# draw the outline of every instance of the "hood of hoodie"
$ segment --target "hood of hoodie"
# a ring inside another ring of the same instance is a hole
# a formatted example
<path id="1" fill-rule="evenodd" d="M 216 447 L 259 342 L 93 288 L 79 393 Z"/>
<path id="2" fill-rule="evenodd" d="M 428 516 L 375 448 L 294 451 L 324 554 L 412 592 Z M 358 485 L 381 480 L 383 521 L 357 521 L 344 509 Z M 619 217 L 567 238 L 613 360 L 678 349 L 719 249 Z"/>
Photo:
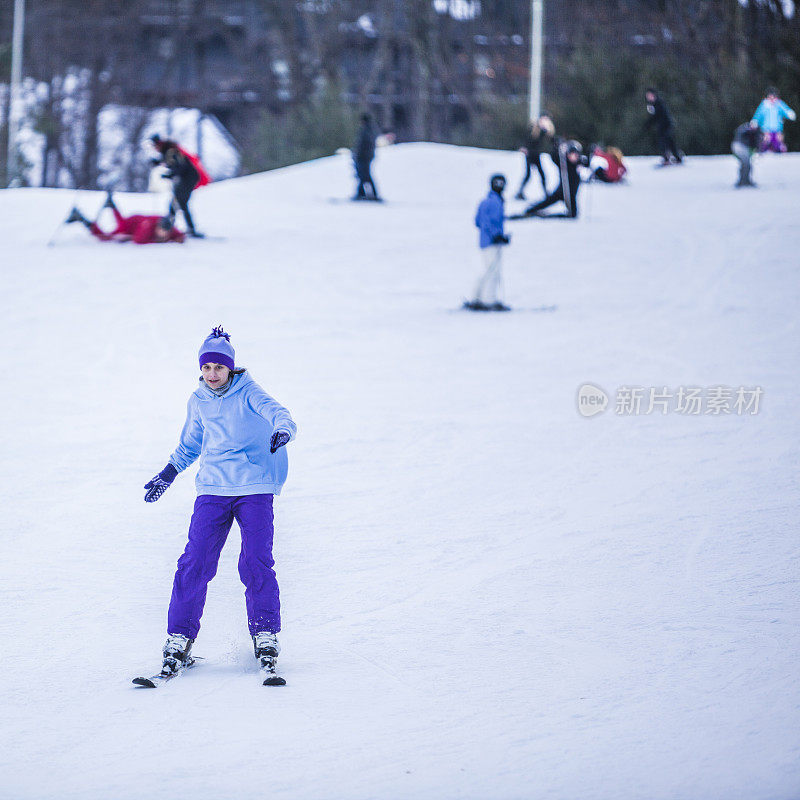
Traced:
<path id="1" fill-rule="evenodd" d="M 231 379 L 230 386 L 224 394 L 220 395 L 215 394 L 206 384 L 202 377 L 199 378 L 199 385 L 194 394 L 199 400 L 208 401 L 219 399 L 223 400 L 234 395 L 248 385 L 254 382 L 246 369 L 241 374 L 232 374 Z"/>

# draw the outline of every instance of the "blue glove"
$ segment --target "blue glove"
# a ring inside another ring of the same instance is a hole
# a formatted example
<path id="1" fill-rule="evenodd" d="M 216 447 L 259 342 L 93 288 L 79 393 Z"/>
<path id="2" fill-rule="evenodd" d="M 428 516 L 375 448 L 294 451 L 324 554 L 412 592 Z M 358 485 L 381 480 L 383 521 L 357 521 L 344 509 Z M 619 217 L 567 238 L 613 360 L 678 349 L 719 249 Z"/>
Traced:
<path id="1" fill-rule="evenodd" d="M 174 480 L 178 473 L 177 469 L 169 462 L 166 467 L 143 486 L 147 490 L 144 498 L 146 502 L 151 503 L 157 501 Z"/>
<path id="2" fill-rule="evenodd" d="M 278 449 L 286 444 L 290 440 L 291 436 L 288 432 L 280 430 L 273 432 L 270 442 L 270 453 L 274 454 Z"/>

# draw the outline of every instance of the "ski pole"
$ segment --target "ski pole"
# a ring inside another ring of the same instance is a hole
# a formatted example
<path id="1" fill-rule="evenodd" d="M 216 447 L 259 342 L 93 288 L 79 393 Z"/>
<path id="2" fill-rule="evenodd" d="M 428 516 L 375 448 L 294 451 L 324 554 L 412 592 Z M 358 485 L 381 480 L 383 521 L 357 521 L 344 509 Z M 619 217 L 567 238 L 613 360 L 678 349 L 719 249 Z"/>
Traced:
<path id="1" fill-rule="evenodd" d="M 46 244 L 47 247 L 51 247 L 54 246 L 57 237 L 64 225 L 66 224 L 66 220 L 62 220 L 59 224 Z M 79 190 L 76 190 L 75 194 L 73 197 L 73 202 L 71 210 L 77 208 L 77 201 L 79 194 Z"/>
<path id="2" fill-rule="evenodd" d="M 65 223 L 64 221 L 61 221 L 46 244 L 47 247 L 53 247 L 55 243 L 57 236 L 60 232 Z"/>

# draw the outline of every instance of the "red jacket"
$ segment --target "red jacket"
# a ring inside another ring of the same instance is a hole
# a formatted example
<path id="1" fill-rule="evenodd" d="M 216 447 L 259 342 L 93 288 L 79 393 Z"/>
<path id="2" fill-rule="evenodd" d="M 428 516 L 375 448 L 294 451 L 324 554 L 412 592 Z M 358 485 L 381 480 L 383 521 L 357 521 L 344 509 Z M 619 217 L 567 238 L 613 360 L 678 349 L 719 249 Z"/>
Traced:
<path id="1" fill-rule="evenodd" d="M 104 233 L 94 222 L 89 229 L 100 241 L 126 241 L 131 240 L 138 244 L 170 242 L 183 242 L 186 235 L 173 226 L 165 239 L 157 239 L 156 234 L 156 229 L 162 217 L 156 215 L 152 216 L 146 215 L 134 215 L 126 218 L 116 213 L 117 227 L 112 233 Z"/>
<path id="2" fill-rule="evenodd" d="M 174 148 L 179 152 L 190 162 L 197 172 L 199 177 L 194 189 L 211 183 L 211 178 L 197 155 L 190 153 L 179 145 L 174 140 L 166 140 L 159 140 L 153 143 L 156 148 L 162 157 L 166 155 L 167 151 Z"/>
<path id="3" fill-rule="evenodd" d="M 618 182 L 626 174 L 627 170 L 622 161 L 614 152 L 598 150 L 594 153 L 608 162 L 608 167 L 606 171 L 607 177 L 609 182 Z"/>

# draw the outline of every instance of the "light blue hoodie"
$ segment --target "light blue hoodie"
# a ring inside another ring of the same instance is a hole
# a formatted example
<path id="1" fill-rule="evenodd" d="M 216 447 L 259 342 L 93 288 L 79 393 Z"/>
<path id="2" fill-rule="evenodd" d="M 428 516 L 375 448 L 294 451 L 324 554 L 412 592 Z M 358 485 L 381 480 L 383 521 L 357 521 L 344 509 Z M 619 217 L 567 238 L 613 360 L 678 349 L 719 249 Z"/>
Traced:
<path id="1" fill-rule="evenodd" d="M 269 453 L 270 439 L 274 431 L 283 430 L 295 438 L 296 426 L 289 412 L 261 388 L 246 371 L 232 376 L 230 388 L 221 396 L 216 396 L 201 378 L 199 388 L 189 397 L 186 419 L 178 446 L 168 460 L 181 473 L 200 457 L 196 481 L 197 493 L 203 495 L 240 496 L 258 494 L 279 494 L 287 476 L 288 462 L 286 447 L 281 447 L 273 454 Z"/>
<path id="2" fill-rule="evenodd" d="M 792 121 L 796 119 L 795 113 L 786 103 L 779 99 L 771 102 L 768 98 L 764 98 L 758 107 L 752 119 L 757 122 L 763 131 L 771 133 L 774 132 L 781 133 L 783 130 L 783 121 L 785 117 Z"/>

